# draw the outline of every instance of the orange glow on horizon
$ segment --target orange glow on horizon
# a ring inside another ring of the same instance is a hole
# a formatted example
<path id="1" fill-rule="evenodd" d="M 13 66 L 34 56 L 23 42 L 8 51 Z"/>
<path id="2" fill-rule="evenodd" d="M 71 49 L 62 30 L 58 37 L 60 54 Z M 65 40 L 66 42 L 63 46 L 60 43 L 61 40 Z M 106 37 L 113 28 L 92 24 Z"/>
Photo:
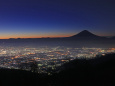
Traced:
<path id="1" fill-rule="evenodd" d="M 0 34 L 0 39 L 10 39 L 11 38 L 17 39 L 17 38 L 61 38 L 61 37 L 69 37 L 74 35 L 77 35 L 75 33 L 69 33 L 68 35 L 67 33 L 58 33 L 58 34 L 54 34 L 52 33 L 50 34 L 50 33 L 48 34 L 48 33 L 44 33 L 44 34 L 34 34 L 33 33 L 31 34 L 30 32 L 29 34 L 10 34 L 8 33 L 8 34 Z M 108 35 L 102 34 L 97 36 L 107 36 Z M 108 36 L 110 36 L 109 34 Z M 96 35 L 97 35 L 97 34 Z"/>
<path id="2" fill-rule="evenodd" d="M 48 35 L 44 36 L 46 35 L 42 36 L 40 35 L 36 36 L 38 35 L 34 36 L 36 35 L 31 36 L 29 35 L 30 36 L 25 35 L 27 36 L 21 35 L 23 36 L 0 36 L 0 39 L 7 39 L 14 38 L 12 39 L 23 38 L 55 38 L 68 37 L 72 35 Z"/>

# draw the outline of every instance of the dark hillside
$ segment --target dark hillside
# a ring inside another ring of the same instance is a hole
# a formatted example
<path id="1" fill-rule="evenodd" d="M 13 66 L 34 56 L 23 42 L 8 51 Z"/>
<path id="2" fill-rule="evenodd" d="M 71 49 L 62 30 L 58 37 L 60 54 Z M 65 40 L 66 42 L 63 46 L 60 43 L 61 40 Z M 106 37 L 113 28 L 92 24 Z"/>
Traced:
<path id="1" fill-rule="evenodd" d="M 37 85 L 42 86 L 44 86 L 47 82 L 45 76 L 46 75 L 40 75 L 36 73 L 34 73 L 27 71 L 12 69 L 0 69 L 0 86 L 9 86 L 7 85 L 15 86 L 39 86 Z"/>
<path id="2" fill-rule="evenodd" d="M 0 69 L 0 86 L 6 86 L 10 85 L 15 86 L 85 86 L 83 85 L 92 86 L 115 86 L 115 54 L 109 54 L 104 56 L 98 57 L 97 55 L 97 58 L 88 60 L 82 59 L 78 59 L 71 61 L 70 62 L 65 64 L 60 68 L 62 70 L 58 73 L 56 73 L 54 74 L 49 76 L 44 74 L 40 74 L 34 73 L 28 71 L 12 69 Z"/>
<path id="3" fill-rule="evenodd" d="M 111 55 L 102 56 L 102 57 L 90 60 L 84 60 L 86 59 L 80 60 L 75 60 L 70 62 L 63 65 L 63 68 L 64 70 L 60 72 L 58 76 L 58 80 L 55 81 L 59 81 L 62 86 L 74 86 L 76 83 L 76 86 L 78 85 L 79 86 L 85 86 L 83 85 L 92 86 L 114 86 L 115 84 L 115 54 L 109 54 Z"/>

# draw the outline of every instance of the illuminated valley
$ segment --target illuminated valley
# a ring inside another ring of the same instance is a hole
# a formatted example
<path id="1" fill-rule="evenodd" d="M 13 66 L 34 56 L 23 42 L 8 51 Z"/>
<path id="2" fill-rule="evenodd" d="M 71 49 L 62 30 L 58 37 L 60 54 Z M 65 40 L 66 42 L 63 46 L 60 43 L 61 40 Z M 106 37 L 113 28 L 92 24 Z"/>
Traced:
<path id="1" fill-rule="evenodd" d="M 63 65 L 63 64 L 75 59 L 91 59 L 96 57 L 97 55 L 100 56 L 110 53 L 115 53 L 115 48 L 86 48 L 88 47 L 79 48 L 75 47 L 77 48 L 63 47 L 64 46 L 51 47 L 46 46 L 38 47 L 2 47 L 1 45 L 0 50 L 0 67 L 3 68 L 16 69 L 20 69 L 24 70 L 31 71 L 31 66 L 35 61 L 37 65 L 37 69 L 36 69 L 38 73 L 45 73 L 54 72 L 58 72 L 59 67 Z"/>

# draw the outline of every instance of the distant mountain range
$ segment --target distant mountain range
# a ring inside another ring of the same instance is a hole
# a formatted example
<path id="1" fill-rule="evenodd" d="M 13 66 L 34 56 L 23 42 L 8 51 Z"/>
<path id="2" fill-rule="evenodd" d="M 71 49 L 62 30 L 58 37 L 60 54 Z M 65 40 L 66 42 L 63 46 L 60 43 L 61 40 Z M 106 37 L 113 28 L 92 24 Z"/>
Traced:
<path id="1" fill-rule="evenodd" d="M 115 47 L 115 37 L 108 38 L 106 37 L 102 37 L 94 34 L 86 30 L 84 30 L 79 33 L 70 37 L 58 38 L 30 38 L 24 39 L 20 38 L 16 39 L 1 39 L 0 42 L 0 46 L 23 46 L 21 45 L 26 46 L 67 46 L 72 47 L 70 46 L 75 47 Z"/>
<path id="2" fill-rule="evenodd" d="M 80 38 L 84 39 L 82 38 L 90 38 L 88 39 L 95 38 L 115 38 L 115 36 L 111 37 L 104 37 L 96 35 L 92 33 L 87 30 L 84 30 L 80 32 L 79 33 L 69 37 L 59 37 L 63 39 L 64 38 L 73 38 L 71 39 L 75 38 L 74 39 Z M 44 38 L 16 38 L 19 39 L 51 39 L 49 38 L 51 37 L 48 37 Z M 56 39 L 58 38 L 50 38 L 52 39 Z M 12 39 L 17 39 L 15 38 L 9 38 Z"/>

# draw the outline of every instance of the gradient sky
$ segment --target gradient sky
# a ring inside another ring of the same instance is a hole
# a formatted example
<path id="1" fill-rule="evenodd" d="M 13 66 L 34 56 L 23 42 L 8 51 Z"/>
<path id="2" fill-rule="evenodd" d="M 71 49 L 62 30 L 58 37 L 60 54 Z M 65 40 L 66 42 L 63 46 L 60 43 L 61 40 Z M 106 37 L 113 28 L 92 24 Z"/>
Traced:
<path id="1" fill-rule="evenodd" d="M 49 37 L 65 37 L 74 35 L 78 33 L 83 30 L 88 30 L 93 33 L 102 36 L 114 36 L 115 34 L 115 0 L 0 0 L 0 36 L 1 40 L 3 38 L 30 38 Z"/>

